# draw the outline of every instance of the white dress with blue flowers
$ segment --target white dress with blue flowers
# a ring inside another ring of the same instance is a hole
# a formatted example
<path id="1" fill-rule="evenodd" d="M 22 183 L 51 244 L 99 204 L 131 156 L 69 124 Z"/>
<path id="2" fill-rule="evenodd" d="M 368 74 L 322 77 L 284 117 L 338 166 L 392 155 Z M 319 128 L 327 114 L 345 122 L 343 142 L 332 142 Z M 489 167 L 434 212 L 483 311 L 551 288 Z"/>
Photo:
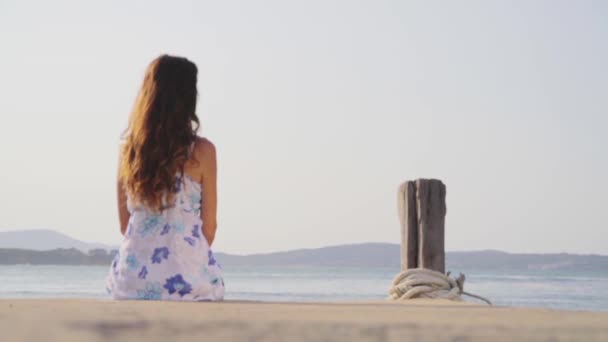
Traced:
<path id="1" fill-rule="evenodd" d="M 202 185 L 184 173 L 184 177 L 176 176 L 175 201 L 173 205 L 164 209 L 159 213 L 155 213 L 142 206 L 134 206 L 127 195 L 127 207 L 130 213 L 127 231 L 107 277 L 106 286 L 108 291 L 114 299 L 133 299 L 195 301 L 214 301 L 223 299 L 225 291 L 221 268 L 201 231 L 202 221 L 200 217 Z"/>

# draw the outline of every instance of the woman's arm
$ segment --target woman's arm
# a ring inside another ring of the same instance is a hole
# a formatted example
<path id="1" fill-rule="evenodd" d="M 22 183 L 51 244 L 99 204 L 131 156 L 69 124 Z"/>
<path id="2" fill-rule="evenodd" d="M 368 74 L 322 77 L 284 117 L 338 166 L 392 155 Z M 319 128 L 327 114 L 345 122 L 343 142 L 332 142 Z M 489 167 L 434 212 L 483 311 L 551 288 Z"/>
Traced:
<path id="1" fill-rule="evenodd" d="M 202 199 L 201 218 L 203 223 L 202 232 L 210 247 L 214 240 L 217 227 L 217 167 L 215 146 L 208 139 L 201 139 L 198 159 L 201 160 L 202 176 L 201 185 L 202 183 Z"/>
<path id="2" fill-rule="evenodd" d="M 119 170 L 117 178 L 117 198 L 118 210 L 120 225 L 120 231 L 123 236 L 125 236 L 128 223 L 130 216 L 126 205 L 127 199 L 122 183 L 120 179 L 120 159 L 119 161 Z"/>

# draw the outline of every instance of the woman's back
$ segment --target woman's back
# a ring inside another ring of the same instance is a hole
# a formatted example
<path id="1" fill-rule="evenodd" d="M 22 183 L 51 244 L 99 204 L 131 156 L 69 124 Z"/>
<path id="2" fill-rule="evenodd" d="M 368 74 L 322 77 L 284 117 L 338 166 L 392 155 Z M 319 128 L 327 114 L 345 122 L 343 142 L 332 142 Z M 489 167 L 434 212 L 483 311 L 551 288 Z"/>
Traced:
<path id="1" fill-rule="evenodd" d="M 176 173 L 173 203 L 164 207 L 159 213 L 141 205 L 135 205 L 129 196 L 127 202 L 130 216 L 123 242 L 111 266 L 107 287 L 112 296 L 117 299 L 151 299 L 174 300 L 221 300 L 224 295 L 224 284 L 220 265 L 216 261 L 206 239 L 201 234 L 202 221 L 200 217 L 202 185 L 185 172 L 182 176 Z"/>
<path id="2" fill-rule="evenodd" d="M 208 140 L 197 136 L 199 120 L 196 114 L 197 83 L 197 67 L 186 58 L 163 55 L 156 59 L 149 65 L 126 130 L 121 150 L 117 185 L 120 231 L 124 237 L 107 277 L 107 289 L 114 299 L 145 299 L 199 301 L 224 299 L 224 286 L 220 265 L 216 261 L 210 248 L 215 236 L 217 199 L 215 146 Z"/>

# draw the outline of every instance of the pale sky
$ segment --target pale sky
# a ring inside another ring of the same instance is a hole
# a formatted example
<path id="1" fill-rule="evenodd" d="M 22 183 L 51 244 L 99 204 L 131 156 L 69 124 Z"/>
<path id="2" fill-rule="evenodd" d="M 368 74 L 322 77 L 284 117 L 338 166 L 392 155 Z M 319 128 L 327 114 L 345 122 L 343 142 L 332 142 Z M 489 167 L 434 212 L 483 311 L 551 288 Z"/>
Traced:
<path id="1" fill-rule="evenodd" d="M 197 63 L 199 71 L 201 133 L 217 145 L 219 174 L 219 225 L 214 250 L 234 253 L 264 252 L 362 242 L 400 242 L 395 193 L 401 182 L 419 177 L 443 179 L 447 186 L 446 250 L 497 249 L 514 252 L 608 253 L 608 134 L 608 1 L 375 1 L 46 1 L 0 0 L 0 230 L 51 228 L 87 242 L 120 243 L 115 193 L 118 144 L 147 64 L 160 53 L 182 55 Z"/>

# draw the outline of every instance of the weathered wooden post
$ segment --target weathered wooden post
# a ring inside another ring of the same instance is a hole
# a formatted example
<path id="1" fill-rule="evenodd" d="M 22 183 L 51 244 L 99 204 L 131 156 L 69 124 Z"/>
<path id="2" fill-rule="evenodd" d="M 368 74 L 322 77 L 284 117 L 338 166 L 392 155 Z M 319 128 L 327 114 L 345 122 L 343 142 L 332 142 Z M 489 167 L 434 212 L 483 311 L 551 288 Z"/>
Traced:
<path id="1" fill-rule="evenodd" d="M 446 187 L 440 180 L 432 179 L 419 179 L 415 181 L 407 181 L 400 185 L 398 192 L 398 213 L 401 224 L 402 239 L 401 244 L 401 271 L 393 280 L 389 293 L 388 300 L 407 300 L 415 298 L 438 298 L 454 300 L 462 300 L 461 295 L 467 295 L 492 304 L 487 298 L 463 291 L 465 277 L 462 273 L 458 278 L 450 278 L 445 272 L 445 242 Z"/>
<path id="2" fill-rule="evenodd" d="M 415 181 L 407 181 L 399 187 L 398 196 L 398 211 L 402 230 L 401 253 L 401 264 L 402 270 L 414 268 L 425 268 L 445 273 L 445 227 L 446 204 L 445 198 L 446 194 L 446 187 L 440 180 L 432 179 L 419 179 Z"/>

